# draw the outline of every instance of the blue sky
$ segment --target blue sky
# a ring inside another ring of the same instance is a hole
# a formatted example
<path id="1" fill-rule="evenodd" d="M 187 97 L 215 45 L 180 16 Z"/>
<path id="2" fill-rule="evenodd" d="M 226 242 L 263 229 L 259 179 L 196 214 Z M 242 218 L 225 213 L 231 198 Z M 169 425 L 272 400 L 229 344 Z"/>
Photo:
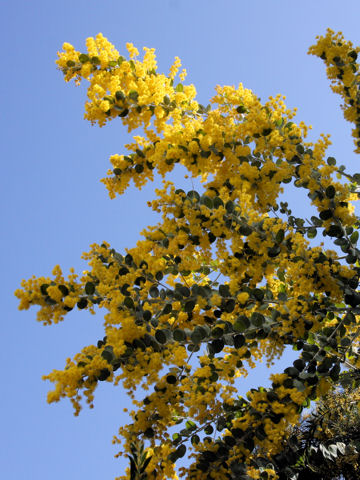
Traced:
<path id="1" fill-rule="evenodd" d="M 55 264 L 60 264 L 66 272 L 72 265 L 80 272 L 86 265 L 79 258 L 90 244 L 106 240 L 120 251 L 135 244 L 142 229 L 156 220 L 145 204 L 152 196 L 153 186 L 149 185 L 140 192 L 130 189 L 125 196 L 110 201 L 100 180 L 108 168 L 108 156 L 122 152 L 128 137 L 117 121 L 100 130 L 83 121 L 84 89 L 65 84 L 53 61 L 63 42 L 68 41 L 81 50 L 87 37 L 102 32 L 123 52 L 126 42 L 132 42 L 140 49 L 144 46 L 157 48 L 159 70 L 167 72 L 175 55 L 179 55 L 188 71 L 187 81 L 195 84 L 200 102 L 207 104 L 216 84 L 244 84 L 263 99 L 278 93 L 285 93 L 289 107 L 298 107 L 298 118 L 313 126 L 312 139 L 322 132 L 331 133 L 333 144 L 329 152 L 353 172 L 358 170 L 350 133 L 351 126 L 343 120 L 338 99 L 330 91 L 320 60 L 305 54 L 317 34 L 324 34 L 327 27 L 341 31 L 356 44 L 360 44 L 358 22 L 360 7 L 358 1 L 313 0 L 298 2 L 258 0 L 162 0 L 125 2 L 120 0 L 64 0 L 60 2 L 13 0 L 0 2 L 2 63 L 1 88 L 1 197 L 1 288 L 3 305 L 1 362 L 2 366 L 0 456 L 0 471 L 6 480 L 111 479 L 123 473 L 124 462 L 113 458 L 112 436 L 125 419 L 122 409 L 128 402 L 121 389 L 103 383 L 97 394 L 94 411 L 85 410 L 75 419 L 67 402 L 48 406 L 45 400 L 49 385 L 41 380 L 41 375 L 64 365 L 65 359 L 102 336 L 101 314 L 94 317 L 81 312 L 70 315 L 61 325 L 46 328 L 35 321 L 35 311 L 19 312 L 13 292 L 24 278 L 34 275 L 49 275 Z M 252 377 L 253 385 L 261 384 L 268 374 L 262 369 Z M 302 213 L 302 200 L 292 195 L 291 200 Z M 186 185 L 179 172 L 174 178 L 178 184 Z"/>

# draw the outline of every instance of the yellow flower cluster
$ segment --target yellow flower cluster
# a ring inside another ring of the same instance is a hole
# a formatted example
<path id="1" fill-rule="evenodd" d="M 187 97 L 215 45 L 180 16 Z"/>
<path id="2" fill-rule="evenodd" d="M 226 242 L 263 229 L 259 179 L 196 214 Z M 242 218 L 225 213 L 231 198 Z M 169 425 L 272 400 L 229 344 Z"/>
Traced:
<path id="1" fill-rule="evenodd" d="M 263 105 L 252 91 L 242 87 L 218 86 L 207 108 L 195 102 L 196 87 L 174 82 L 182 63 L 177 56 L 168 76 L 157 72 L 155 50 L 146 48 L 142 61 L 134 44 L 126 44 L 130 59 L 124 58 L 102 34 L 86 40 L 87 53 L 81 53 L 66 43 L 56 62 L 67 80 L 89 81 L 85 118 L 101 126 L 119 116 L 130 131 L 142 127 L 144 136 L 135 135 L 126 153 L 111 156 L 112 169 L 103 181 L 111 198 L 124 192 L 132 180 L 139 189 L 157 173 L 164 177 L 180 163 L 192 177 L 201 180 L 201 191 L 178 189 L 168 180 L 148 205 L 162 216 L 158 224 L 145 229 L 135 247 L 121 254 L 106 243 L 91 246 L 91 250 L 83 255 L 89 266 L 80 278 L 72 271 L 66 280 L 58 266 L 51 277 L 25 279 L 16 294 L 20 301 L 20 310 L 39 305 L 38 319 L 46 324 L 58 322 L 75 307 L 93 312 L 96 307 L 104 309 L 104 338 L 80 351 L 61 371 L 55 370 L 45 377 L 56 385 L 47 400 L 53 403 L 67 396 L 79 414 L 83 395 L 92 407 L 95 389 L 101 380 L 121 384 L 133 402 L 132 423 L 120 428 L 124 452 L 130 452 L 130 445 L 138 438 L 145 442 L 152 457 L 145 469 L 149 479 L 177 478 L 174 465 L 184 454 L 186 440 L 191 440 L 194 464 L 181 470 L 189 479 L 228 478 L 231 461 L 242 464 L 251 478 L 260 478 L 263 470 L 272 478 L 278 478 L 274 468 L 255 467 L 258 452 L 270 459 L 279 452 L 289 424 L 295 424 L 307 400 L 326 394 L 346 353 L 348 361 L 360 365 L 347 339 L 356 339 L 358 323 L 345 304 L 356 307 L 360 302 L 356 292 L 358 276 L 357 223 L 353 203 L 353 184 L 335 181 L 336 161 L 324 158 L 331 140 L 325 134 L 314 144 L 305 141 L 309 126 L 293 123 L 295 112 L 286 107 L 283 96 L 270 97 Z M 272 389 L 252 389 L 247 400 L 238 398 L 235 381 L 264 358 L 270 366 L 289 343 L 302 351 L 299 359 L 282 374 L 272 376 Z M 352 46 L 330 32 L 309 50 L 336 64 L 347 55 L 349 66 L 342 66 L 345 86 L 350 94 L 348 115 L 352 116 L 353 82 L 349 77 L 355 55 L 348 52 Z M 289 181 L 306 191 L 318 214 L 308 223 L 293 216 L 286 202 L 279 199 Z M 320 230 L 346 253 L 346 266 L 337 252 L 310 242 Z M 169 430 L 182 422 L 182 429 L 171 440 Z M 222 433 L 216 441 L 210 434 L 216 427 Z M 329 76 L 337 72 L 332 65 Z"/>
<path id="2" fill-rule="evenodd" d="M 352 42 L 345 40 L 341 32 L 336 33 L 328 28 L 326 35 L 317 37 L 317 43 L 309 48 L 309 54 L 320 57 L 325 63 L 327 67 L 327 75 L 331 83 L 331 87 L 333 91 L 341 96 L 344 103 L 342 107 L 345 119 L 356 125 L 352 132 L 356 148 L 355 152 L 360 154 L 360 125 L 359 108 L 360 104 L 358 91 L 359 87 L 359 67 L 356 61 L 360 51 L 360 47 L 354 47 Z"/>

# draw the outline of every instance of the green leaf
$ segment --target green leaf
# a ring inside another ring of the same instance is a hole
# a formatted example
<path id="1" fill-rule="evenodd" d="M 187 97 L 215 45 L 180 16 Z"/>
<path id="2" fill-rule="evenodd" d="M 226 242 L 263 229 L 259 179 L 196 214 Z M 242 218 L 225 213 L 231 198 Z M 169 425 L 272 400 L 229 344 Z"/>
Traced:
<path id="1" fill-rule="evenodd" d="M 110 365 L 114 358 L 115 358 L 112 350 L 112 347 L 105 347 L 105 348 L 101 354 L 102 358 L 104 358 Z"/>
<path id="2" fill-rule="evenodd" d="M 283 229 L 280 229 L 277 233 L 275 239 L 276 243 L 279 244 L 284 240 L 285 233 Z"/>
<path id="3" fill-rule="evenodd" d="M 79 309 L 83 309 L 87 307 L 88 303 L 88 300 L 84 297 L 80 299 L 77 303 L 77 305 Z"/>
<path id="4" fill-rule="evenodd" d="M 327 357 L 324 358 L 324 359 L 319 365 L 317 369 L 318 373 L 323 374 L 328 372 L 332 364 L 332 362 L 331 358 Z M 342 340 L 344 340 L 343 338 Z"/>
<path id="5" fill-rule="evenodd" d="M 315 216 L 313 216 L 312 215 L 311 220 L 314 226 L 322 226 L 322 220 Z"/>
<path id="6" fill-rule="evenodd" d="M 199 436 L 195 434 L 195 436 L 194 434 L 191 438 L 191 441 L 192 445 L 196 445 L 200 442 L 200 438 Z"/>
<path id="7" fill-rule="evenodd" d="M 358 56 L 357 52 L 354 50 L 352 50 L 352 51 L 348 53 L 348 56 L 354 61 L 356 61 Z"/>
<path id="8" fill-rule="evenodd" d="M 200 200 L 200 196 L 197 191 L 192 190 L 187 193 L 187 197 L 191 199 L 195 199 L 193 200 L 198 201 Z"/>
<path id="9" fill-rule="evenodd" d="M 165 332 L 162 330 L 156 330 L 155 335 L 156 340 L 161 344 L 166 344 L 167 340 L 167 336 Z"/>
<path id="10" fill-rule="evenodd" d="M 176 450 L 175 452 L 171 452 L 168 456 L 168 460 L 172 462 L 173 463 L 175 463 L 178 457 L 177 458 Z M 135 476 L 134 479 L 135 480 Z M 132 478 L 131 480 L 133 480 Z"/>
<path id="11" fill-rule="evenodd" d="M 214 338 L 220 338 L 224 333 L 224 329 L 219 326 L 216 326 L 211 332 L 211 336 Z"/>
<path id="12" fill-rule="evenodd" d="M 191 293 L 190 289 L 184 285 L 177 285 L 176 287 L 176 291 L 177 291 L 184 297 L 189 297 Z"/>
<path id="13" fill-rule="evenodd" d="M 183 443 L 182 445 L 180 445 L 177 449 L 175 453 L 176 453 L 177 458 L 180 458 L 184 456 L 186 452 L 186 447 Z"/>
<path id="14" fill-rule="evenodd" d="M 200 350 L 200 346 L 198 344 L 190 343 L 187 347 L 188 351 L 191 352 L 196 352 Z"/>
<path id="15" fill-rule="evenodd" d="M 128 97 L 132 100 L 136 102 L 138 99 L 139 95 L 137 91 L 133 90 L 131 90 L 128 95 Z"/>
<path id="16" fill-rule="evenodd" d="M 247 111 L 246 107 L 243 105 L 241 105 L 236 108 L 237 113 L 242 114 L 246 113 Z"/>
<path id="17" fill-rule="evenodd" d="M 262 424 L 255 429 L 255 436 L 261 441 L 265 440 L 267 436 L 265 432 L 264 427 Z"/>
<path id="18" fill-rule="evenodd" d="M 275 246 L 268 248 L 268 255 L 270 258 L 274 258 L 280 254 L 281 250 L 279 245 L 275 245 Z"/>
<path id="19" fill-rule="evenodd" d="M 304 150 L 305 151 L 303 146 L 302 144 L 298 144 L 296 147 L 296 151 L 300 154 L 302 154 L 300 155 L 304 154 Z"/>
<path id="20" fill-rule="evenodd" d="M 213 204 L 215 209 L 217 209 L 221 206 L 224 206 L 224 204 L 221 198 L 219 197 L 215 197 L 213 200 Z"/>
<path id="21" fill-rule="evenodd" d="M 234 336 L 234 347 L 237 349 L 241 348 L 245 343 L 245 336 L 241 334 Z"/>
<path id="22" fill-rule="evenodd" d="M 340 343 L 342 347 L 346 347 L 350 346 L 351 342 L 351 339 L 349 337 L 345 337 L 341 339 Z"/>
<path id="23" fill-rule="evenodd" d="M 283 371 L 289 376 L 295 378 L 299 376 L 299 372 L 297 368 L 293 367 L 288 367 Z"/>
<path id="24" fill-rule="evenodd" d="M 93 295 L 95 291 L 95 286 L 93 282 L 87 282 L 85 285 L 85 290 L 86 294 L 91 295 Z"/>
<path id="25" fill-rule="evenodd" d="M 228 299 L 225 304 L 224 306 L 224 310 L 228 313 L 230 313 L 234 311 L 236 303 L 234 299 Z"/>
<path id="26" fill-rule="evenodd" d="M 350 241 L 352 244 L 356 244 L 359 238 L 359 233 L 358 231 L 354 231 L 351 235 L 350 237 Z"/>
<path id="27" fill-rule="evenodd" d="M 155 277 L 157 281 L 161 281 L 163 277 L 163 273 L 160 271 L 158 271 L 155 275 Z"/>
<path id="28" fill-rule="evenodd" d="M 172 304 L 168 303 L 164 306 L 162 313 L 164 315 L 165 315 L 169 314 L 172 310 Z"/>
<path id="29" fill-rule="evenodd" d="M 259 288 L 254 288 L 251 293 L 255 298 L 255 299 L 260 302 L 264 299 L 265 293 L 264 295 L 264 291 Z"/>
<path id="30" fill-rule="evenodd" d="M 180 434 L 176 432 L 172 435 L 172 439 L 174 443 L 177 443 L 182 440 L 180 439 L 182 438 Z"/>
<path id="31" fill-rule="evenodd" d="M 105 381 L 111 374 L 110 370 L 106 368 L 102 369 L 101 368 L 99 376 L 96 378 L 100 381 Z"/>
<path id="32" fill-rule="evenodd" d="M 203 195 L 200 200 L 200 203 L 206 206 L 207 208 L 212 209 L 214 205 L 213 202 L 213 201 L 209 196 Z"/>
<path id="33" fill-rule="evenodd" d="M 185 426 L 186 424 L 186 429 L 188 430 L 192 430 L 196 429 L 196 425 L 195 422 L 191 421 L 192 420 L 187 420 Z"/>
<path id="34" fill-rule="evenodd" d="M 219 292 L 220 296 L 225 297 L 229 297 L 231 295 L 230 292 L 229 285 L 220 285 L 219 288 Z"/>
<path id="35" fill-rule="evenodd" d="M 330 378 L 334 381 L 338 381 L 341 368 L 339 364 L 335 364 L 330 371 Z"/>
<path id="36" fill-rule="evenodd" d="M 119 117 L 126 117 L 128 115 L 129 111 L 126 107 L 119 115 Z"/>
<path id="37" fill-rule="evenodd" d="M 319 215 L 320 218 L 325 221 L 333 217 L 333 213 L 332 210 L 328 209 L 328 210 L 321 211 Z"/>
<path id="38" fill-rule="evenodd" d="M 272 133 L 272 128 L 265 128 L 264 130 L 263 128 L 262 134 L 263 136 L 267 136 L 270 135 L 271 131 Z"/>
<path id="39" fill-rule="evenodd" d="M 277 271 L 277 275 L 280 281 L 281 280 L 283 282 L 285 282 L 285 272 L 283 270 L 279 269 Z"/>
<path id="40" fill-rule="evenodd" d="M 133 257 L 129 254 L 128 253 L 125 257 L 125 261 L 126 265 L 131 266 L 133 262 Z"/>
<path id="41" fill-rule="evenodd" d="M 307 230 L 307 234 L 308 238 L 312 239 L 316 237 L 317 235 L 317 229 L 314 227 L 312 227 Z"/>
<path id="42" fill-rule="evenodd" d="M 177 380 L 176 376 L 172 374 L 168 375 L 167 375 L 166 379 L 167 383 L 168 383 L 172 385 L 176 384 Z"/>
<path id="43" fill-rule="evenodd" d="M 240 225 L 239 230 L 238 230 L 241 235 L 247 236 L 251 234 L 253 230 L 252 229 L 249 225 L 245 224 L 241 224 L 243 225 Z"/>
<path id="44" fill-rule="evenodd" d="M 352 264 L 356 263 L 357 259 L 357 255 L 353 254 L 354 253 L 349 253 L 346 257 L 346 259 L 345 259 L 347 263 Z"/>
<path id="45" fill-rule="evenodd" d="M 192 342 L 196 344 L 200 343 L 201 341 L 207 337 L 207 332 L 205 328 L 201 326 L 197 326 L 191 334 L 190 337 Z"/>
<path id="46" fill-rule="evenodd" d="M 234 203 L 230 200 L 225 204 L 226 211 L 229 213 L 232 213 L 234 211 L 235 207 Z"/>
<path id="47" fill-rule="evenodd" d="M 178 92 L 183 92 L 184 87 L 183 86 L 180 82 L 175 88 L 175 91 Z"/>
<path id="48" fill-rule="evenodd" d="M 306 388 L 305 384 L 301 381 L 297 379 L 294 379 L 293 382 L 294 387 L 300 392 L 302 392 L 306 390 Z"/>
<path id="49" fill-rule="evenodd" d="M 248 318 L 244 315 L 240 315 L 235 321 L 235 322 L 233 326 L 234 331 L 239 332 L 244 332 L 250 326 L 250 322 Z"/>
<path id="50" fill-rule="evenodd" d="M 133 300 L 130 296 L 126 296 L 128 297 L 125 297 L 124 302 L 123 302 L 125 306 L 129 309 L 134 309 L 135 305 Z"/>
<path id="51" fill-rule="evenodd" d="M 86 63 L 90 61 L 90 57 L 86 54 L 83 54 L 83 53 L 79 55 L 79 60 L 82 64 Z"/>
<path id="52" fill-rule="evenodd" d="M 223 340 L 221 338 L 213 340 L 210 344 L 212 349 L 214 353 L 218 353 L 221 352 L 225 345 Z"/>
<path id="53" fill-rule="evenodd" d="M 212 425 L 207 425 L 204 430 L 204 431 L 207 435 L 211 435 L 213 433 L 214 429 Z"/>
<path id="54" fill-rule="evenodd" d="M 257 327 L 261 327 L 265 321 L 265 317 L 261 314 L 257 312 L 253 312 L 250 319 L 252 324 Z"/>
<path id="55" fill-rule="evenodd" d="M 285 302 L 286 302 L 288 298 L 286 292 L 280 291 L 278 294 L 278 300 Z"/>
<path id="56" fill-rule="evenodd" d="M 186 302 L 184 306 L 184 311 L 188 313 L 191 313 L 195 307 L 196 305 L 196 304 L 195 300 L 190 300 Z"/>
<path id="57" fill-rule="evenodd" d="M 203 158 L 209 158 L 211 154 L 211 152 L 209 151 L 201 150 L 200 155 Z"/>
<path id="58" fill-rule="evenodd" d="M 121 101 L 125 100 L 125 94 L 121 91 L 116 91 L 115 96 L 115 97 L 117 101 Z"/>
<path id="59" fill-rule="evenodd" d="M 69 288 L 64 285 L 58 285 L 58 289 L 60 290 L 64 297 L 65 296 L 69 294 Z"/>
<path id="60" fill-rule="evenodd" d="M 202 337 L 201 333 L 195 329 L 191 334 L 190 337 L 191 341 L 195 344 L 197 344 L 201 343 Z"/>
<path id="61" fill-rule="evenodd" d="M 335 237 L 339 238 L 343 237 L 344 233 L 344 232 L 341 226 L 337 225 L 330 225 L 330 227 L 326 230 L 326 234 L 331 237 Z"/>
<path id="62" fill-rule="evenodd" d="M 152 285 L 149 290 L 149 295 L 153 298 L 157 298 L 159 295 L 159 290 L 157 286 L 156 285 Z"/>
<path id="63" fill-rule="evenodd" d="M 145 158 L 145 155 L 142 150 L 138 149 L 136 149 L 136 153 L 139 157 L 144 158 Z"/>
<path id="64" fill-rule="evenodd" d="M 333 185 L 329 185 L 326 189 L 325 191 L 326 197 L 330 199 L 334 198 L 334 197 L 336 193 L 335 187 Z"/>
<path id="65" fill-rule="evenodd" d="M 343 377 L 340 377 L 340 382 L 342 387 L 345 388 L 352 387 L 353 381 L 352 379 L 347 376 Z"/>
<path id="66" fill-rule="evenodd" d="M 51 285 L 47 284 L 43 284 L 40 286 L 40 290 L 42 294 L 42 295 L 46 296 L 47 294 L 47 288 Z"/>
<path id="67" fill-rule="evenodd" d="M 143 474 L 145 471 L 152 458 L 152 456 L 149 456 L 143 460 L 143 463 L 140 469 L 140 473 L 142 473 Z M 141 475 L 140 480 L 146 480 L 147 476 L 146 472 L 144 475 L 145 476 Z"/>
<path id="68" fill-rule="evenodd" d="M 149 438 L 153 438 L 155 434 L 154 430 L 150 427 L 146 429 L 144 433 L 145 437 Z"/>
<path id="69" fill-rule="evenodd" d="M 305 364 L 304 360 L 300 359 L 298 359 L 293 362 L 294 367 L 300 372 L 304 369 L 306 364 Z"/>
<path id="70" fill-rule="evenodd" d="M 360 174 L 358 173 L 357 173 L 353 175 L 353 181 L 358 184 L 360 184 Z"/>
<path id="71" fill-rule="evenodd" d="M 186 334 L 184 330 L 180 329 L 175 329 L 173 333 L 173 337 L 175 341 L 180 342 L 182 342 L 186 340 Z"/>

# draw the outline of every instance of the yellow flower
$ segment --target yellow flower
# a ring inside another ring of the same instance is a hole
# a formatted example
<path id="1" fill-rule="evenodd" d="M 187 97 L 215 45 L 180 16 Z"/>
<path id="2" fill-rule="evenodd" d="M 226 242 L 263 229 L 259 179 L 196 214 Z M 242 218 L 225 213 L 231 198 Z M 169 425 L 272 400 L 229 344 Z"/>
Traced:
<path id="1" fill-rule="evenodd" d="M 237 299 L 240 304 L 245 304 L 249 297 L 249 294 L 246 292 L 242 292 L 237 295 Z"/>

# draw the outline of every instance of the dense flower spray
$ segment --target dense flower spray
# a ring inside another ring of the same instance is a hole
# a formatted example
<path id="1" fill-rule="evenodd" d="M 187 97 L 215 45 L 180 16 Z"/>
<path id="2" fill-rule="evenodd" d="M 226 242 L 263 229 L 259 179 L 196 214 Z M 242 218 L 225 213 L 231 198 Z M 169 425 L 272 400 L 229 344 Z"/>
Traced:
<path id="1" fill-rule="evenodd" d="M 294 123 L 295 111 L 288 110 L 280 94 L 263 104 L 253 92 L 243 87 L 218 86 L 209 106 L 205 107 L 197 103 L 195 86 L 184 84 L 186 73 L 177 57 L 168 75 L 158 73 L 154 50 L 145 48 L 142 60 L 133 44 L 127 44 L 128 58 L 123 57 L 102 34 L 86 40 L 87 52 L 82 54 L 66 42 L 56 62 L 66 81 L 89 81 L 85 118 L 101 127 L 119 117 L 129 132 L 141 128 L 144 136 L 136 135 L 125 153 L 111 156 L 112 168 L 103 180 L 111 198 L 124 193 L 131 182 L 139 189 L 157 174 L 164 177 L 179 164 L 202 183 L 202 191 L 185 191 L 166 181 L 149 206 L 161 215 L 161 222 L 144 230 L 137 245 L 121 254 L 108 244 L 94 245 L 83 256 L 90 267 L 79 277 L 73 271 L 65 278 L 59 266 L 55 267 L 52 278 L 30 278 L 16 292 L 22 310 L 38 304 L 38 320 L 45 324 L 58 323 L 71 309 L 104 309 L 104 338 L 82 350 L 60 370 L 44 376 L 55 384 L 48 396 L 49 403 L 68 397 L 79 414 L 83 397 L 92 408 L 95 390 L 101 380 L 121 384 L 133 401 L 130 424 L 120 428 L 114 443 L 122 443 L 120 454 L 130 454 L 131 468 L 122 479 L 176 479 L 175 462 L 190 450 L 191 463 L 177 472 L 188 479 L 277 478 L 285 472 L 281 450 L 289 426 L 297 423 L 304 406 L 324 395 L 339 378 L 341 367 L 360 369 L 357 347 L 360 294 L 357 290 L 359 276 L 358 219 L 353 211 L 360 175 L 348 175 L 333 157 L 325 157 L 330 138 L 323 134 L 315 144 L 306 141 L 308 126 Z M 360 152 L 360 80 L 356 61 L 358 49 L 330 30 L 309 51 L 325 60 L 334 91 L 343 97 L 345 118 L 354 123 L 355 152 Z M 252 389 L 244 399 L 238 395 L 235 382 L 264 357 L 269 364 L 282 354 L 287 344 L 299 352 L 299 358 L 282 373 L 271 375 L 272 387 Z M 306 191 L 316 214 L 309 220 L 295 217 L 287 203 L 278 199 L 289 182 Z M 313 240 L 319 231 L 334 242 L 334 251 Z M 286 466 L 289 476 L 297 470 Z"/>

